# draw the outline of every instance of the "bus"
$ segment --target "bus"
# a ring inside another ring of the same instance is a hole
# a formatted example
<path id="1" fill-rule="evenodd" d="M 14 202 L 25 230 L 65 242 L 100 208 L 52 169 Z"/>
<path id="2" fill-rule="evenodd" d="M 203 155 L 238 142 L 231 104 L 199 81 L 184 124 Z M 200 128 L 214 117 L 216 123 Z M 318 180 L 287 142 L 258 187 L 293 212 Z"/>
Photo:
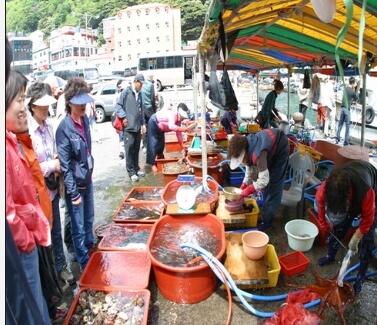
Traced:
<path id="1" fill-rule="evenodd" d="M 16 69 L 25 75 L 32 75 L 33 71 L 33 56 L 32 58 L 33 53 L 32 48 L 33 44 L 30 38 L 25 36 L 14 36 L 9 38 L 9 42 L 11 46 L 12 52 L 12 67 Z"/>
<path id="2" fill-rule="evenodd" d="M 86 67 L 82 68 L 78 67 L 65 67 L 63 68 L 54 70 L 54 75 L 59 77 L 63 79 L 63 80 L 67 80 L 73 77 L 82 77 L 89 84 L 94 84 L 98 83 L 99 75 L 99 73 L 97 67 Z"/>
<path id="3" fill-rule="evenodd" d="M 161 91 L 166 87 L 181 86 L 192 85 L 192 68 L 194 64 L 194 60 L 196 59 L 197 51 L 173 51 L 169 52 L 157 53 L 140 54 L 138 64 L 139 72 L 144 73 L 149 69 L 155 78 L 157 91 Z"/>

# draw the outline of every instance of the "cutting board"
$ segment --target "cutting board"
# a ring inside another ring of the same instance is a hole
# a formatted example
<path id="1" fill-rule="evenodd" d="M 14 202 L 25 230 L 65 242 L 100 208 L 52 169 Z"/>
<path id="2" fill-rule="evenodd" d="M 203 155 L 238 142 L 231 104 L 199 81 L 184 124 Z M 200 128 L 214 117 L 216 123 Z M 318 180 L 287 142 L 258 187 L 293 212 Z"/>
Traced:
<path id="1" fill-rule="evenodd" d="M 269 282 L 268 271 L 266 263 L 264 258 L 257 260 L 251 260 L 244 255 L 242 245 L 242 237 L 243 233 L 226 233 L 226 255 L 224 265 L 227 270 L 236 284 L 237 285 L 260 284 L 265 284 Z"/>
<path id="2" fill-rule="evenodd" d="M 219 193 L 218 204 L 218 206 L 216 210 L 216 216 L 220 218 L 223 222 L 225 224 L 244 224 L 246 219 L 243 209 L 239 211 L 232 212 L 226 209 L 225 206 L 225 197 L 223 193 Z"/>

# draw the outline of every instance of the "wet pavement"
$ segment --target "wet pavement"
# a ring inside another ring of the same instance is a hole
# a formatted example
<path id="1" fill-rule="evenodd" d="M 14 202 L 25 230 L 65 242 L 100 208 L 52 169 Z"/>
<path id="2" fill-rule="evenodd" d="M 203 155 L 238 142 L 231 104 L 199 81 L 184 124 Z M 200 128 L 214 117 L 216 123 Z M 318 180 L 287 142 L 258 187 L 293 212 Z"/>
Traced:
<path id="1" fill-rule="evenodd" d="M 163 173 L 154 173 L 147 169 L 146 177 L 140 178 L 140 182 L 131 182 L 126 173 L 125 162 L 118 157 L 118 137 L 114 130 L 109 122 L 96 125 L 96 135 L 100 142 L 93 143 L 94 169 L 95 222 L 94 227 L 106 223 L 112 222 L 112 217 L 127 194 L 134 186 L 164 186 Z M 226 324 L 228 312 L 228 301 L 226 292 L 219 283 L 214 293 L 207 299 L 195 304 L 178 304 L 164 299 L 158 289 L 152 273 L 150 280 L 151 299 L 148 320 L 149 325 L 166 325 L 170 324 L 185 325 L 197 325 L 201 324 L 212 325 Z M 355 303 L 348 306 L 345 312 L 345 317 L 347 324 L 370 325 L 377 324 L 376 308 L 377 304 L 377 276 L 366 281 Z M 304 254 L 311 260 L 308 269 L 304 272 L 289 278 L 280 273 L 276 287 L 261 289 L 247 290 L 252 293 L 268 296 L 292 292 L 315 282 L 311 270 L 318 259 L 326 253 L 326 249 L 315 242 L 311 250 Z M 288 245 L 287 236 L 284 229 L 285 223 L 295 218 L 295 210 L 282 208 L 275 219 L 273 228 L 266 231 L 270 238 L 270 242 L 274 247 L 278 256 L 293 252 Z M 263 324 L 264 318 L 258 317 L 249 312 L 235 295 L 233 295 L 231 324 L 235 325 L 254 324 Z M 346 251 L 341 248 L 338 253 L 336 262 L 318 269 L 319 275 L 325 278 L 330 278 L 336 276 Z M 247 300 L 257 310 L 274 312 L 281 307 L 283 301 L 275 302 L 262 302 Z M 323 324 L 342 324 L 333 310 L 327 308 L 323 315 Z M 63 306 L 69 307 L 77 288 L 64 286 Z M 377 258 L 375 255 L 370 266 L 370 271 L 377 271 Z M 79 277 L 79 269 L 77 263 L 72 263 L 72 268 L 75 275 Z M 140 164 L 143 168 L 145 160 L 145 154 L 140 150 Z M 318 306 L 309 309 L 313 312 L 318 312 Z M 358 260 L 354 257 L 351 262 L 353 266 Z"/>

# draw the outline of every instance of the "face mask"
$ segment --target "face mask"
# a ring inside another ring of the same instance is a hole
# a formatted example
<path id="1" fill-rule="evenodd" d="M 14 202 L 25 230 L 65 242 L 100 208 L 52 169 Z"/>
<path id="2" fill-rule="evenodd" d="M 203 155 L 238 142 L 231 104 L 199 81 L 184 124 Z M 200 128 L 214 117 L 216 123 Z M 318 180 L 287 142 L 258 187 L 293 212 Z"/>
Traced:
<path id="1" fill-rule="evenodd" d="M 348 215 L 348 211 L 347 211 L 343 213 L 332 213 L 331 211 L 327 210 L 325 215 L 328 221 L 334 225 L 338 225 L 342 223 L 347 217 Z"/>

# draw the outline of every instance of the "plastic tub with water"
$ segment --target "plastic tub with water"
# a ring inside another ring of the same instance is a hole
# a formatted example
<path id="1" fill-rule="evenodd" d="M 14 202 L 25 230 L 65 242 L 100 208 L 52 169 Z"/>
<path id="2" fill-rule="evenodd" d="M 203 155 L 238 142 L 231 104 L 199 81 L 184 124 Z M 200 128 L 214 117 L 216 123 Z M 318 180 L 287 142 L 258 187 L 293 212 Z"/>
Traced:
<path id="1" fill-rule="evenodd" d="M 294 250 L 303 252 L 308 251 L 312 248 L 315 238 L 318 235 L 319 231 L 317 227 L 314 223 L 304 220 L 300 219 L 296 219 L 288 222 L 285 226 L 285 230 L 287 234 L 289 247 Z"/>

